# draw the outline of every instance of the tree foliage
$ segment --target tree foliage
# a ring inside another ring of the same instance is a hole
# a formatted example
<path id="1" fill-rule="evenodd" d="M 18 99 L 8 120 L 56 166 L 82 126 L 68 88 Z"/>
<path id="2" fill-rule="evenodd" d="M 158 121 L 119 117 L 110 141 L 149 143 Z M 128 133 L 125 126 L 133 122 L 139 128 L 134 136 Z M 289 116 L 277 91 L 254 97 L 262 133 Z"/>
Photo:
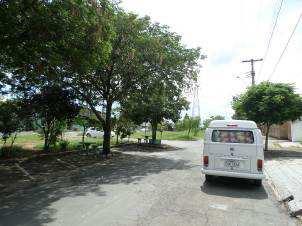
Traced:
<path id="1" fill-rule="evenodd" d="M 9 138 L 15 133 L 21 130 L 23 126 L 25 120 L 21 103 L 19 100 L 9 100 L 1 102 L 0 103 L 0 132 L 5 145 L 6 143 L 8 138 Z M 15 139 L 13 139 L 12 144 L 14 140 Z"/>
<path id="2" fill-rule="evenodd" d="M 74 122 L 78 125 L 82 127 L 82 144 L 84 149 L 86 148 L 85 143 L 85 138 L 87 130 L 90 127 L 94 127 L 100 124 L 99 123 L 99 122 L 95 116 L 95 115 L 92 114 L 90 108 L 89 110 L 86 106 L 82 106 L 82 108 L 79 112 L 79 113 L 75 118 Z"/>
<path id="3" fill-rule="evenodd" d="M 75 102 L 73 94 L 69 91 L 56 86 L 52 87 L 47 86 L 42 89 L 41 92 L 33 95 L 26 101 L 26 106 L 28 110 L 30 116 L 35 123 L 39 128 L 44 138 L 44 150 L 48 151 L 51 145 L 56 143 L 58 137 L 66 127 L 67 123 L 74 119 L 78 113 L 80 109 L 79 105 Z"/>
<path id="4" fill-rule="evenodd" d="M 218 115 L 213 115 L 203 121 L 203 129 L 206 129 L 213 120 L 224 120 L 225 118 L 224 116 Z"/>
<path id="5" fill-rule="evenodd" d="M 43 86 L 55 84 L 73 90 L 79 100 L 83 101 L 93 111 L 103 128 L 104 134 L 103 150 L 107 155 L 110 150 L 110 132 L 112 128 L 112 107 L 115 103 L 120 104 L 129 100 L 132 96 L 143 92 L 147 93 L 140 99 L 143 104 L 147 96 L 154 103 L 162 103 L 158 106 L 166 108 L 160 116 L 153 116 L 153 121 L 159 121 L 168 114 L 173 118 L 185 104 L 181 95 L 182 91 L 195 81 L 198 72 L 200 55 L 200 49 L 189 49 L 182 45 L 180 36 L 170 31 L 167 27 L 151 23 L 148 17 L 141 18 L 136 15 L 125 12 L 110 1 L 81 0 L 77 1 L 71 0 L 35 1 L 15 0 L 17 1 L 1 1 L 0 6 L 0 68 L 2 81 L 10 87 L 14 93 L 21 93 L 25 96 L 32 95 Z M 168 102 L 172 102 L 181 107 L 169 109 Z M 166 93 L 164 98 L 160 97 L 161 93 Z"/>
<path id="6" fill-rule="evenodd" d="M 114 117 L 113 122 L 113 126 L 115 131 L 116 137 L 116 143 L 118 143 L 120 138 L 122 139 L 128 137 L 134 132 L 136 127 L 137 127 L 135 123 L 126 116 L 123 112 L 119 112 L 119 114 Z"/>
<path id="7" fill-rule="evenodd" d="M 181 44 L 181 40 L 179 36 L 172 32 L 165 26 L 161 26 L 158 24 L 153 24 L 149 26 L 149 40 L 147 44 L 150 51 L 145 53 L 146 61 L 144 69 L 145 80 L 142 81 L 139 89 L 134 93 L 122 104 L 126 106 L 127 113 L 132 120 L 139 124 L 146 122 L 150 122 L 152 127 L 152 139 L 156 140 L 156 132 L 158 125 L 164 120 L 171 120 L 175 122 L 179 119 L 181 111 L 187 109 L 189 105 L 183 95 L 184 89 L 189 88 L 196 80 L 199 67 L 199 59 L 201 59 L 200 49 L 191 49 L 187 48 Z"/>
<path id="8" fill-rule="evenodd" d="M 238 115 L 242 118 L 252 120 L 259 124 L 266 126 L 266 140 L 265 149 L 268 150 L 268 138 L 270 126 L 274 124 L 278 124 L 283 123 L 289 120 L 294 120 L 299 119 L 302 115 L 302 100 L 301 96 L 295 93 L 295 89 L 293 85 L 281 83 L 262 82 L 258 85 L 253 86 L 248 89 L 247 92 L 241 95 L 233 101 L 232 105 L 236 115 Z"/>
<path id="9" fill-rule="evenodd" d="M 187 114 L 186 114 L 183 119 L 178 121 L 176 124 L 176 129 L 180 131 L 187 131 L 188 135 L 188 137 L 193 130 L 194 135 L 198 135 L 197 134 L 200 129 L 200 117 L 191 117 Z"/>

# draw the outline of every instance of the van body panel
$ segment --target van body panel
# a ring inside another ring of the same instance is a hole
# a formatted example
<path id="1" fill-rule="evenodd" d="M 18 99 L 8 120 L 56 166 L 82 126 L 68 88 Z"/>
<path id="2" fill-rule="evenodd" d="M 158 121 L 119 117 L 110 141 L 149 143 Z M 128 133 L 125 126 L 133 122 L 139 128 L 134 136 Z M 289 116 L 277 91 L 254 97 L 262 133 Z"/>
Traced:
<path id="1" fill-rule="evenodd" d="M 254 179 L 260 180 L 265 178 L 264 174 L 259 174 L 261 173 L 256 174 L 252 174 L 233 172 L 224 171 L 214 170 L 210 170 L 202 169 L 202 173 L 204 174 L 216 176 L 231 177 L 237 178 Z"/>
<path id="2" fill-rule="evenodd" d="M 208 166 L 203 166 L 202 171 L 204 174 L 220 176 L 240 177 L 254 179 L 263 179 L 263 169 L 258 171 L 257 164 L 258 159 L 264 160 L 262 135 L 260 130 L 256 127 L 254 122 L 250 121 L 232 120 L 233 121 L 221 120 L 217 120 L 210 124 L 209 128 L 206 129 L 203 153 L 204 156 L 208 156 L 209 160 Z M 219 138 L 213 135 L 219 134 Z M 226 137 L 226 141 L 222 140 Z M 217 125 L 220 127 L 213 127 Z"/>

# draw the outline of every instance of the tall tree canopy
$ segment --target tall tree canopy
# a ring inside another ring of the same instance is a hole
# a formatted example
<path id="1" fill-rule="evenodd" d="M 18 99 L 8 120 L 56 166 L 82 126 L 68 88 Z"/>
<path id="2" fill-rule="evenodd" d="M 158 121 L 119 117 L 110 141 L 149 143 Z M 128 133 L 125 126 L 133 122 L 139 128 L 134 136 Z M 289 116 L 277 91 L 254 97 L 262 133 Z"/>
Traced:
<path id="1" fill-rule="evenodd" d="M 40 86 L 56 84 L 72 89 L 80 100 L 85 102 L 94 113 L 102 125 L 104 132 L 103 148 L 106 155 L 110 150 L 110 131 L 112 127 L 112 104 L 123 102 L 134 94 L 145 91 L 152 93 L 156 87 L 154 84 L 164 82 L 162 87 L 166 90 L 172 86 L 175 91 L 177 100 L 180 96 L 181 90 L 195 80 L 198 70 L 199 49 L 189 49 L 182 45 L 179 36 L 169 31 L 167 27 L 151 23 L 149 17 L 139 18 L 137 15 L 126 13 L 111 2 L 106 0 L 83 0 L 75 1 L 71 0 L 35 1 L 15 0 L 17 1 L 1 1 L 0 6 L 0 16 L 1 20 L 0 31 L 0 68 L 3 79 L 14 91 L 23 92 L 27 95 L 40 89 Z"/>
<path id="2" fill-rule="evenodd" d="M 196 82 L 199 66 L 199 61 L 202 57 L 199 48 L 193 49 L 187 48 L 181 44 L 181 38 L 176 34 L 169 31 L 168 27 L 157 24 L 153 24 L 149 26 L 149 42 L 147 43 L 151 51 L 145 56 L 147 59 L 144 70 L 147 80 L 142 81 L 140 89 L 136 90 L 126 101 L 122 103 L 125 113 L 134 121 L 139 124 L 143 122 L 150 122 L 152 126 L 152 139 L 155 140 L 157 127 L 164 119 L 175 121 L 179 119 L 181 111 L 187 109 L 189 105 L 183 95 L 184 90 L 188 88 Z"/>
<path id="3" fill-rule="evenodd" d="M 293 85 L 281 83 L 262 82 L 258 85 L 253 86 L 248 89 L 247 92 L 234 99 L 232 105 L 236 115 L 241 119 L 247 119 L 252 120 L 259 124 L 266 126 L 266 135 L 265 150 L 269 149 L 268 148 L 268 140 L 269 130 L 272 124 L 279 124 L 285 122 L 289 120 L 294 120 L 299 119 L 302 115 L 302 100 L 301 96 L 295 93 L 295 89 Z"/>

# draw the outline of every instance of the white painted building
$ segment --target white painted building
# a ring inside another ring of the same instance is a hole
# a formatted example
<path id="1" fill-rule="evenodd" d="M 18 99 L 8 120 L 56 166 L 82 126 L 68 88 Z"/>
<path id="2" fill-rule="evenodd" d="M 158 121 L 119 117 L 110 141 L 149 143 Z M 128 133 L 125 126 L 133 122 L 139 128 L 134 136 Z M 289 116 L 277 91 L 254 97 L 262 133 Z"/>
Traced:
<path id="1" fill-rule="evenodd" d="M 280 139 L 285 139 L 289 140 L 293 142 L 302 142 L 302 120 L 298 120 L 294 121 L 289 121 L 283 124 L 279 125 L 273 125 L 270 130 L 270 136 L 273 137 Z"/>
<path id="2" fill-rule="evenodd" d="M 302 122 L 301 120 L 297 120 L 293 122 L 291 122 L 291 141 L 296 142 L 302 142 Z"/>

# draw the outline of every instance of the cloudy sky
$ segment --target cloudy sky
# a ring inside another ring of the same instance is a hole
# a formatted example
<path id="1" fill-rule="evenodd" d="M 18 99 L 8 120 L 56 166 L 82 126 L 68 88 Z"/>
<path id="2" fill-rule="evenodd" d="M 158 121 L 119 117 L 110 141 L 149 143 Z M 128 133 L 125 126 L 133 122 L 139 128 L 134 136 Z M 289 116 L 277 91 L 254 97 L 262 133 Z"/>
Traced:
<path id="1" fill-rule="evenodd" d="M 200 73 L 200 80 L 199 99 L 202 118 L 212 115 L 219 114 L 230 118 L 233 113 L 230 104 L 233 96 L 244 91 L 252 80 L 243 74 L 250 70 L 250 65 L 240 61 L 252 58 L 260 58 L 264 56 L 268 41 L 281 0 L 163 0 L 123 0 L 121 6 L 128 11 L 134 12 L 142 16 L 149 15 L 153 21 L 170 26 L 171 30 L 183 36 L 183 43 L 189 47 L 201 47 L 207 59 L 202 62 L 203 66 Z M 269 78 L 276 63 L 302 11 L 302 0 L 284 0 L 278 22 L 267 57 L 260 73 L 261 62 L 256 64 L 256 82 L 258 83 Z M 278 82 L 296 83 L 297 92 L 302 93 L 302 19 L 276 71 L 271 77 L 271 81 Z"/>

